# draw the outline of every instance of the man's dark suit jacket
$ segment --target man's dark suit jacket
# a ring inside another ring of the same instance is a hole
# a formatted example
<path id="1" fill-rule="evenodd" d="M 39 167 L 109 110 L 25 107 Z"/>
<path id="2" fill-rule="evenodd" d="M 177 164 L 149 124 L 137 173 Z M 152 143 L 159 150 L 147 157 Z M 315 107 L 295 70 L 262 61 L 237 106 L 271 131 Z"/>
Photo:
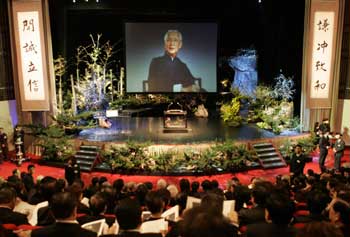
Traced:
<path id="1" fill-rule="evenodd" d="M 125 231 L 117 235 L 102 235 L 99 237 L 162 237 L 162 234 L 160 233 L 143 233 L 143 234 L 139 232 L 135 231 Z"/>
<path id="2" fill-rule="evenodd" d="M 28 224 L 28 221 L 26 215 L 19 213 L 15 212 L 12 210 L 8 208 L 2 207 L 0 207 L 0 222 L 4 224 L 10 224 L 21 225 Z"/>
<path id="3" fill-rule="evenodd" d="M 115 217 L 111 217 L 100 215 L 96 216 L 88 215 L 84 215 L 76 218 L 80 225 L 81 225 L 94 221 L 102 219 L 106 219 L 105 220 L 109 227 L 111 227 L 115 222 Z"/>
<path id="4" fill-rule="evenodd" d="M 279 225 L 275 224 L 259 223 L 260 224 L 256 224 L 248 225 L 247 228 L 246 237 L 295 237 L 297 232 L 295 228 L 287 226 L 288 225 Z"/>
<path id="5" fill-rule="evenodd" d="M 53 225 L 38 229 L 32 230 L 31 235 L 31 237 L 96 237 L 97 235 L 96 233 L 88 230 L 83 229 L 79 224 L 63 223 L 55 223 Z"/>
<path id="6" fill-rule="evenodd" d="M 194 84 L 195 79 L 189 70 L 186 64 L 184 63 L 177 57 L 172 60 L 170 56 L 166 55 L 152 59 L 149 70 L 148 80 L 149 88 L 148 92 L 173 92 L 173 86 L 176 84 L 182 84 L 182 87 L 187 87 Z"/>
<path id="7" fill-rule="evenodd" d="M 303 173 L 306 161 L 306 159 L 304 155 L 302 154 L 299 155 L 301 156 L 297 156 L 297 155 L 295 152 L 292 156 L 290 163 L 290 172 L 294 173 L 295 178 L 296 177 L 302 175 Z"/>
<path id="8" fill-rule="evenodd" d="M 263 222 L 265 222 L 265 208 L 257 206 L 249 209 L 241 209 L 238 213 L 238 215 L 240 226 L 245 225 L 258 223 Z"/>

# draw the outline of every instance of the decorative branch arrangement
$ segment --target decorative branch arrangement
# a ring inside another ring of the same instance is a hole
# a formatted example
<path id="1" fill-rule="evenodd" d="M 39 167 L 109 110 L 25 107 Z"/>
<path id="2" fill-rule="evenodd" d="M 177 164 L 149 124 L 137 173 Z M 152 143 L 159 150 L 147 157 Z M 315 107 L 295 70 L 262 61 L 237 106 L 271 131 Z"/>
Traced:
<path id="1" fill-rule="evenodd" d="M 70 114 L 74 116 L 83 111 L 96 111 L 108 108 L 109 102 L 124 95 L 124 68 L 122 67 L 118 68 L 116 61 L 113 56 L 120 50 L 115 48 L 116 45 L 113 45 L 108 41 L 104 43 L 101 42 L 102 34 L 99 34 L 95 37 L 90 35 L 91 41 L 92 43 L 86 46 L 80 46 L 76 49 L 75 64 L 75 73 L 70 75 L 68 80 L 64 83 L 63 78 L 67 71 L 67 61 L 61 56 L 54 60 L 55 76 L 56 76 L 58 91 L 58 100 L 57 111 L 61 114 Z M 71 87 L 70 91 L 63 92 L 64 87 Z"/>

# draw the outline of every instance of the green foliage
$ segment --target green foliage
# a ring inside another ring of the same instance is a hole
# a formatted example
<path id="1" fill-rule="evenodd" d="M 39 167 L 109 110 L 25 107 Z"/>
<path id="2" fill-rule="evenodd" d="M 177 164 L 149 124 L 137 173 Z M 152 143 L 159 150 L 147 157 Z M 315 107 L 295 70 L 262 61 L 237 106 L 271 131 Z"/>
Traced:
<path id="1" fill-rule="evenodd" d="M 314 134 L 310 136 L 293 140 L 289 139 L 285 139 L 282 144 L 279 148 L 279 150 L 284 157 L 291 157 L 291 156 L 293 153 L 293 148 L 298 144 L 302 146 L 303 151 L 305 154 L 309 154 L 313 152 L 315 148 L 315 140 L 317 139 Z"/>
<path id="2" fill-rule="evenodd" d="M 149 143 L 141 143 L 129 142 L 124 146 L 111 146 L 107 151 L 102 151 L 101 155 L 105 161 L 110 165 L 113 170 L 124 172 L 149 171 L 167 172 L 181 169 L 187 171 L 214 173 L 221 171 L 232 171 L 246 167 L 248 163 L 257 159 L 255 152 L 247 149 L 245 145 L 237 145 L 232 141 L 228 141 L 224 143 L 218 143 L 212 147 L 204 151 L 200 152 L 192 150 L 189 150 L 182 153 L 180 152 L 169 151 L 150 154 L 147 147 Z"/>
<path id="3" fill-rule="evenodd" d="M 121 107 L 132 108 L 136 108 L 141 107 L 147 105 L 153 105 L 157 104 L 168 103 L 170 102 L 170 98 L 164 95 L 155 95 L 149 94 L 151 95 L 128 95 L 120 97 L 119 97 L 115 100 L 111 102 L 110 103 L 110 108 L 113 109 L 118 109 Z"/>
<path id="4" fill-rule="evenodd" d="M 123 170 L 127 171 L 138 170 L 143 170 L 145 166 L 145 161 L 147 160 L 146 153 L 147 155 L 146 148 L 150 143 L 137 143 L 132 141 L 128 141 L 125 146 L 113 146 L 108 150 L 100 152 L 103 158 L 110 166 L 114 170 Z"/>
<path id="5" fill-rule="evenodd" d="M 38 146 L 42 147 L 43 151 L 42 156 L 44 160 L 57 161 L 64 161 L 70 156 L 74 154 L 74 148 L 72 144 L 73 143 L 68 140 L 72 137 L 65 135 L 64 129 L 56 125 L 50 126 L 46 128 L 40 125 L 35 126 L 31 125 L 26 125 L 27 128 L 31 129 L 31 133 L 39 138 L 36 142 Z"/>
<path id="6" fill-rule="evenodd" d="M 293 102 L 286 102 L 286 98 L 291 96 L 289 94 L 284 97 L 281 93 L 287 88 L 284 88 L 291 84 L 288 81 L 284 84 L 281 82 L 280 88 L 275 88 L 264 86 L 258 86 L 257 89 L 256 100 L 252 102 L 251 106 L 254 112 L 250 114 L 250 118 L 248 118 L 248 121 L 255 121 L 257 126 L 263 129 L 271 130 L 277 134 L 281 133 L 285 129 L 293 129 L 295 130 L 300 129 L 300 121 L 298 117 L 292 117 L 293 113 Z"/>
<path id="7" fill-rule="evenodd" d="M 226 103 L 222 104 L 220 109 L 221 115 L 221 117 L 225 123 L 226 123 L 230 126 L 236 127 L 241 125 L 243 121 L 243 119 L 239 114 L 241 102 L 240 104 L 240 97 L 234 97 L 231 101 L 230 103 Z"/>
<path id="8" fill-rule="evenodd" d="M 71 113 L 62 113 L 58 114 L 52 118 L 56 123 L 59 127 L 66 129 L 75 129 L 79 130 L 96 126 L 96 121 L 93 117 L 93 112 L 89 111 L 86 111 L 76 115 L 72 115 Z M 80 122 L 82 122 L 83 120 L 84 124 Z"/>

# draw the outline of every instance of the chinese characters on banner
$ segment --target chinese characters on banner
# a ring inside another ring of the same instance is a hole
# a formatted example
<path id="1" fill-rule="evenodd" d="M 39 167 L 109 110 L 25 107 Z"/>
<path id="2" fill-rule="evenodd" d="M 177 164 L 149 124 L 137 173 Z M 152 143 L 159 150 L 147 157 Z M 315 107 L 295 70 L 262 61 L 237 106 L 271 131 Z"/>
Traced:
<path id="1" fill-rule="evenodd" d="M 25 100 L 45 100 L 45 92 L 43 70 L 42 53 L 40 37 L 39 19 L 39 15 L 38 11 L 31 11 L 29 12 L 17 12 L 18 27 L 19 35 L 20 51 L 22 66 L 23 83 L 24 93 Z"/>
<path id="2" fill-rule="evenodd" d="M 329 87 L 331 79 L 331 69 L 333 41 L 334 20 L 335 14 L 334 12 L 316 11 L 314 20 L 313 33 L 312 55 L 311 74 L 310 98 L 317 99 L 327 99 L 329 96 Z"/>

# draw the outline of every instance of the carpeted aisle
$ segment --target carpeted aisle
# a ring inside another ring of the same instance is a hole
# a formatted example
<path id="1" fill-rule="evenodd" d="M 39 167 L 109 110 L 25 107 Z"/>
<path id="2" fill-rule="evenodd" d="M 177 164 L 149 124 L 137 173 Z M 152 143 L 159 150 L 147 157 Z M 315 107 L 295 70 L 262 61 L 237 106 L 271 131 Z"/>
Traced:
<path id="1" fill-rule="evenodd" d="M 237 173 L 206 176 L 153 176 L 131 175 L 122 175 L 97 172 L 87 173 L 82 173 L 82 178 L 86 185 L 89 184 L 92 177 L 98 177 L 105 176 L 111 183 L 118 178 L 122 178 L 126 182 L 133 181 L 137 183 L 142 182 L 150 181 L 155 184 L 159 178 L 164 178 L 168 183 L 177 184 L 181 178 L 187 178 L 191 181 L 198 181 L 200 182 L 206 179 L 213 180 L 215 178 L 223 189 L 226 185 L 226 181 L 234 176 L 238 177 L 243 184 L 248 184 L 253 177 L 261 177 L 274 182 L 276 175 L 282 175 L 289 174 L 289 167 L 284 168 L 272 169 L 266 170 L 260 169 Z M 64 177 L 64 169 L 39 165 L 35 164 L 36 167 L 34 176 L 37 177 L 38 175 L 51 176 L 58 178 Z M 0 165 L 0 176 L 6 179 L 17 166 L 10 162 L 5 162 Z M 318 154 L 314 154 L 313 161 L 306 164 L 305 171 L 310 168 L 319 174 L 318 159 Z M 326 166 L 332 169 L 334 161 L 332 152 L 330 151 L 326 161 Z M 343 158 L 342 164 L 350 162 L 350 149 L 347 149 Z M 19 168 L 21 172 L 25 171 L 30 162 L 25 162 Z"/>

